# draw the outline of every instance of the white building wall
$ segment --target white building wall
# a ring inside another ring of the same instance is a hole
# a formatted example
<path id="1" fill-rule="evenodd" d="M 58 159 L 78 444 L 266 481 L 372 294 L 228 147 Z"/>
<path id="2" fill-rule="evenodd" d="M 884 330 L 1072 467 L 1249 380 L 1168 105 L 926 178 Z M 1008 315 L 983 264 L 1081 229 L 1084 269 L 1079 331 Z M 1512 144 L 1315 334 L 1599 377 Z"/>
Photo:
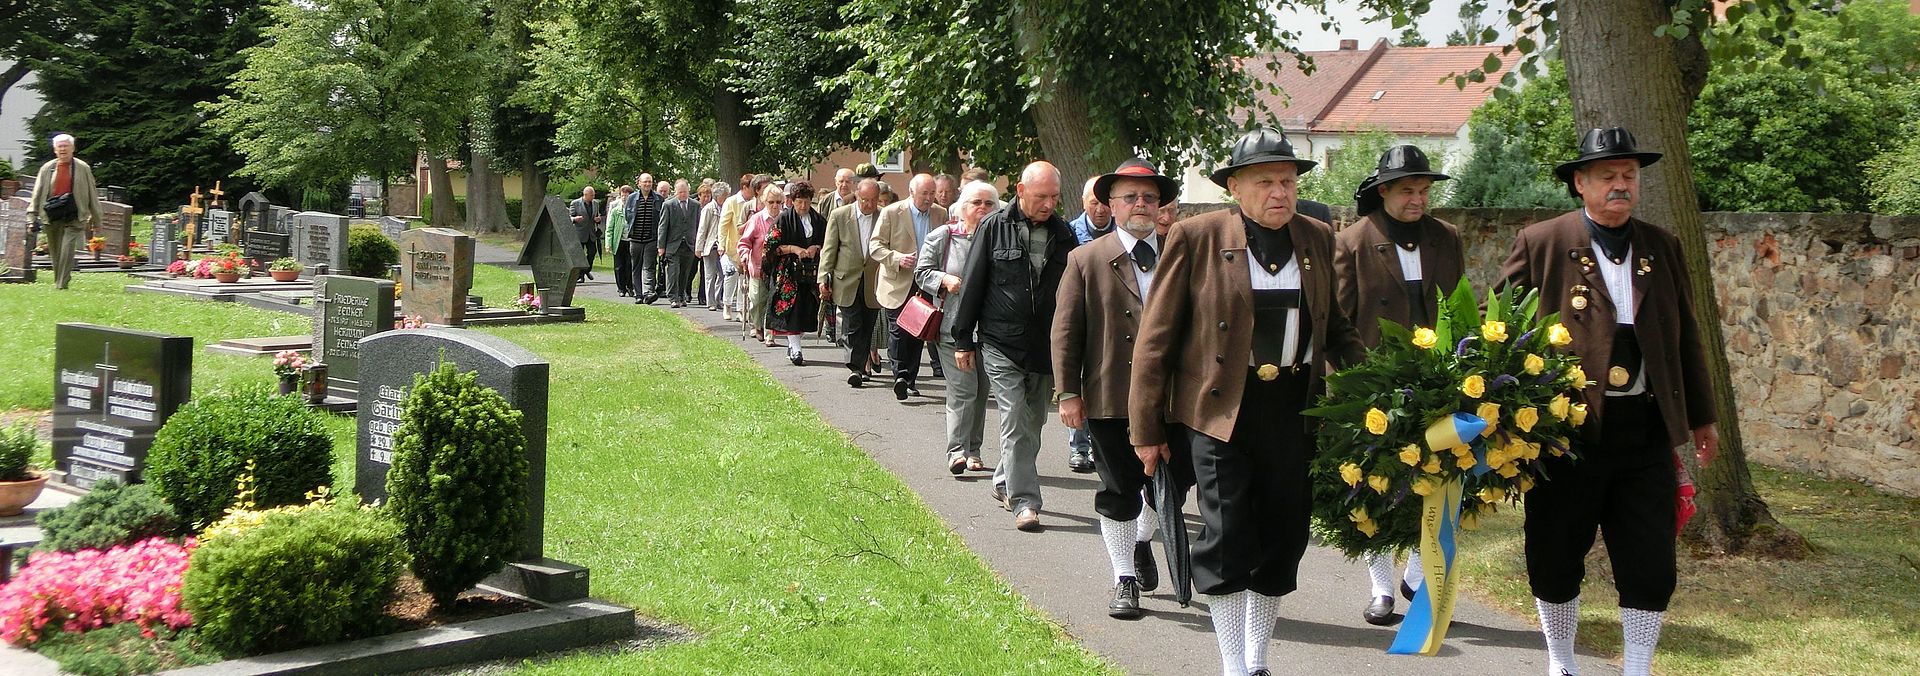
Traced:
<path id="1" fill-rule="evenodd" d="M 31 73 L 12 87 L 0 102 L 0 158 L 5 158 L 11 166 L 17 167 L 28 154 L 29 140 L 27 121 L 41 109 L 42 101 L 38 92 L 28 88 L 37 78 Z M 0 61 L 0 70 L 4 70 L 13 64 L 9 61 Z"/>

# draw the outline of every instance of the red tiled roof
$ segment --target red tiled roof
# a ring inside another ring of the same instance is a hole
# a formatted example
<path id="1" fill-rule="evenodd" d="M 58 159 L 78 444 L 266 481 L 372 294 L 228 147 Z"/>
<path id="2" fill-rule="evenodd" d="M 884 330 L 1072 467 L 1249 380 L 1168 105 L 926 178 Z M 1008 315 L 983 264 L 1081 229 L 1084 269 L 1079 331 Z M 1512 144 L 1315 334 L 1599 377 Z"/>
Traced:
<path id="1" fill-rule="evenodd" d="M 1453 134 L 1466 124 L 1469 114 L 1491 95 L 1491 85 L 1497 82 L 1501 72 L 1489 73 L 1488 83 L 1470 83 L 1463 89 L 1442 78 L 1479 67 L 1489 54 L 1500 55 L 1500 45 L 1413 48 L 1391 47 L 1382 39 L 1369 49 L 1308 52 L 1318 69 L 1311 77 L 1300 73 L 1289 56 L 1276 57 L 1283 67 L 1277 75 L 1265 73 L 1265 61 L 1250 62 L 1257 75 L 1278 83 L 1286 93 L 1285 98 L 1262 94 L 1261 99 L 1276 112 L 1285 130 L 1339 132 L 1377 126 L 1399 134 Z M 1503 68 L 1512 66 L 1518 54 L 1503 57 Z"/>

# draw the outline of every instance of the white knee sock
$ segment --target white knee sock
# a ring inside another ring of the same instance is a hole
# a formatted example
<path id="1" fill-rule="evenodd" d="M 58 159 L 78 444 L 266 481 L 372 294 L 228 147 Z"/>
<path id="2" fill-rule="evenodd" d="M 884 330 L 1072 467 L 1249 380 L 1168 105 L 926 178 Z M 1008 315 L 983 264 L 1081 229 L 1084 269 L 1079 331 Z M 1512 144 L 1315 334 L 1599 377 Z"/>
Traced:
<path id="1" fill-rule="evenodd" d="M 786 339 L 788 349 L 792 352 L 797 353 L 801 351 L 801 336 L 797 335 L 788 335 Z"/>
<path id="2" fill-rule="evenodd" d="M 1403 582 L 1413 590 L 1417 591 L 1423 586 L 1424 572 L 1422 560 L 1419 549 L 1410 549 L 1408 563 L 1403 575 Z"/>
<path id="3" fill-rule="evenodd" d="M 1663 612 L 1622 607 L 1621 612 L 1622 626 L 1625 645 L 1623 676 L 1645 676 L 1650 674 L 1650 669 L 1663 624 Z"/>
<path id="4" fill-rule="evenodd" d="M 1393 574 L 1394 560 L 1389 556 L 1384 556 L 1380 554 L 1369 554 L 1365 557 L 1371 584 L 1371 597 L 1394 596 L 1396 592 L 1393 582 Z"/>
<path id="5" fill-rule="evenodd" d="M 1143 505 L 1142 511 L 1135 521 L 1136 528 L 1134 539 L 1139 542 L 1146 542 L 1150 540 L 1158 522 L 1158 514 L 1151 508 Z"/>
<path id="6" fill-rule="evenodd" d="M 1278 608 L 1281 597 L 1263 595 L 1256 592 L 1244 592 L 1248 600 L 1245 658 L 1246 668 L 1249 673 L 1267 668 L 1267 654 L 1269 644 L 1274 632 Z"/>
<path id="7" fill-rule="evenodd" d="M 1245 665 L 1245 622 L 1247 614 L 1247 598 L 1251 593 L 1243 591 L 1224 595 L 1207 595 L 1206 597 L 1222 661 L 1222 676 L 1245 676 L 1247 672 Z"/>
<path id="8" fill-rule="evenodd" d="M 1133 521 L 1118 521 L 1101 515 L 1100 520 L 1101 537 L 1112 566 L 1115 585 L 1123 577 L 1133 577 L 1137 579 L 1138 575 L 1132 556 L 1135 527 Z"/>
<path id="9" fill-rule="evenodd" d="M 1563 603 L 1552 603 L 1536 598 L 1536 605 L 1549 654 L 1549 676 L 1559 676 L 1563 674 L 1578 676 L 1579 670 L 1574 651 L 1574 646 L 1578 623 L 1578 612 L 1579 598 Z"/>

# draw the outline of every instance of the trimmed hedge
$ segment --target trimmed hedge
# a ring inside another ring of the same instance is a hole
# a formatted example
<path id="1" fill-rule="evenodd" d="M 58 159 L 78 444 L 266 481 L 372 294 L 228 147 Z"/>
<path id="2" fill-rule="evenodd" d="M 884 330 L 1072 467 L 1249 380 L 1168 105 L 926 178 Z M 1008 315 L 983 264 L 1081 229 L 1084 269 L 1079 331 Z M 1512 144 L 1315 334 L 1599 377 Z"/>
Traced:
<path id="1" fill-rule="evenodd" d="M 151 484 L 124 485 L 110 478 L 97 484 L 89 493 L 67 506 L 40 513 L 35 522 L 44 534 L 38 549 L 42 551 L 75 551 L 83 549 L 106 549 L 176 532 L 178 521 L 172 509 L 155 494 Z"/>
<path id="2" fill-rule="evenodd" d="M 347 269 L 346 274 L 362 277 L 385 279 L 390 276 L 390 267 L 399 264 L 401 253 L 396 243 L 387 237 L 377 226 L 363 223 L 351 226 L 348 238 Z"/>
<path id="3" fill-rule="evenodd" d="M 308 408 L 298 398 L 276 396 L 268 389 L 255 387 L 228 393 L 217 393 L 192 400 L 171 416 L 155 437 L 145 476 L 156 494 L 173 507 L 183 526 L 197 530 L 220 519 L 226 508 L 233 505 L 238 493 L 237 482 L 251 459 L 255 464 L 254 503 L 261 508 L 303 503 L 307 493 L 331 482 L 332 440 L 323 424 L 323 414 Z"/>

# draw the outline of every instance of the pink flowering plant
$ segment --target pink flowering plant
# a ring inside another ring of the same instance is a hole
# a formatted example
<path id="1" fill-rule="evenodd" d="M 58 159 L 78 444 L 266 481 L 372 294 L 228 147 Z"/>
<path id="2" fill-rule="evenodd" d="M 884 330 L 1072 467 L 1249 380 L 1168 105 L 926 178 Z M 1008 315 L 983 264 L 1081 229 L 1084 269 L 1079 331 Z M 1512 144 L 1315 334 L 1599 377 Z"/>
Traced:
<path id="1" fill-rule="evenodd" d="M 283 350 L 275 354 L 273 363 L 275 375 L 284 378 L 297 376 L 308 364 L 306 357 L 298 351 L 292 350 Z"/>
<path id="2" fill-rule="evenodd" d="M 512 307 L 528 314 L 536 314 L 541 311 L 542 304 L 540 298 L 537 294 L 529 293 L 520 295 L 512 304 Z"/>
<path id="3" fill-rule="evenodd" d="M 158 537 L 109 549 L 34 553 L 26 565 L 0 591 L 0 640 L 17 645 L 31 645 L 53 632 L 82 632 L 128 622 L 139 623 L 145 636 L 154 637 L 156 625 L 179 630 L 192 624 L 192 616 L 181 606 L 181 585 L 195 540 L 179 545 Z"/>
<path id="4" fill-rule="evenodd" d="M 405 316 L 395 322 L 395 329 L 416 329 L 425 328 L 426 323 L 420 315 L 415 314 Z"/>
<path id="5" fill-rule="evenodd" d="M 189 270 L 189 262 L 184 260 L 177 260 L 170 262 L 166 270 L 169 275 L 180 276 L 188 274 Z"/>

